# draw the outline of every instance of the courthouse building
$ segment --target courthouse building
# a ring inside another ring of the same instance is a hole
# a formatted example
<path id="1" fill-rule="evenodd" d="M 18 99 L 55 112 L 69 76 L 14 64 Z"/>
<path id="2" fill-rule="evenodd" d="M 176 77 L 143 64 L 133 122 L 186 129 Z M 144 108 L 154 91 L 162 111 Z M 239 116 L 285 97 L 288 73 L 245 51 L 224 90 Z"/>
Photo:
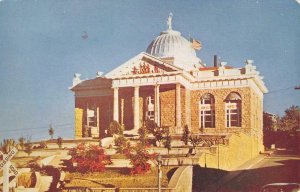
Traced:
<path id="1" fill-rule="evenodd" d="M 181 134 L 185 125 L 194 133 L 206 135 L 219 134 L 225 134 L 242 131 L 252 135 L 262 142 L 263 94 L 268 91 L 252 60 L 246 60 L 240 68 L 234 68 L 223 62 L 218 63 L 217 58 L 211 66 L 206 65 L 197 57 L 195 49 L 199 49 L 201 45 L 199 41 L 187 39 L 179 32 L 172 28 L 172 17 L 170 14 L 167 24 L 167 29 L 159 34 L 148 46 L 146 51 L 138 54 L 106 74 L 97 73 L 95 78 L 87 80 L 80 80 L 80 74 L 75 74 L 71 90 L 75 93 L 75 138 L 90 137 L 102 138 L 106 136 L 105 131 L 114 119 L 124 126 L 126 130 L 133 133 L 137 131 L 146 120 L 154 120 L 159 126 L 169 128 L 173 135 Z"/>

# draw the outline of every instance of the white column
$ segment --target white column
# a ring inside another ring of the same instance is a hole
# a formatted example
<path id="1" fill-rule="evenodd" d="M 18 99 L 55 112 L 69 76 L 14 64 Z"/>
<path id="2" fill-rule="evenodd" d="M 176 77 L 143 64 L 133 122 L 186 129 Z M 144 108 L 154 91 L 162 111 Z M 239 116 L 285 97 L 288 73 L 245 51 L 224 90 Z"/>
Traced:
<path id="1" fill-rule="evenodd" d="M 154 110 L 155 116 L 155 121 L 159 127 L 160 125 L 160 91 L 159 89 L 160 85 L 155 85 L 154 91 L 155 93 L 155 99 L 154 97 L 155 104 L 154 109 L 155 111 Z"/>
<path id="2" fill-rule="evenodd" d="M 182 132 L 181 127 L 181 99 L 180 90 L 181 92 L 180 86 L 181 86 L 180 84 L 176 84 L 176 123 L 177 133 L 178 133 Z"/>
<path id="3" fill-rule="evenodd" d="M 191 131 L 191 103 L 190 90 L 186 88 L 185 91 L 185 113 L 186 111 L 185 120 L 186 124 Z"/>
<path id="4" fill-rule="evenodd" d="M 121 108 L 120 106 L 121 110 L 121 123 L 120 121 L 121 125 L 124 125 L 124 99 L 121 99 Z"/>
<path id="5" fill-rule="evenodd" d="M 139 116 L 139 87 L 137 86 L 135 87 L 134 88 L 134 129 L 137 130 L 140 128 L 139 121 L 140 117 Z"/>
<path id="6" fill-rule="evenodd" d="M 114 93 L 113 108 L 113 120 L 117 121 L 118 123 L 119 121 L 119 96 L 118 92 L 119 88 L 115 87 L 114 89 L 113 87 Z"/>

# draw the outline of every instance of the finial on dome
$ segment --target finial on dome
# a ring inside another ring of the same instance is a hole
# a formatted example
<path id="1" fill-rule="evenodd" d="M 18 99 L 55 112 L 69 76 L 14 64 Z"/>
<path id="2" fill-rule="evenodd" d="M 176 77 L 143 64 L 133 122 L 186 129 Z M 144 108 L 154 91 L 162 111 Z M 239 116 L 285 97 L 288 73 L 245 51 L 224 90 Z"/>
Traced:
<path id="1" fill-rule="evenodd" d="M 168 28 L 168 30 L 172 30 L 172 19 L 173 15 L 170 11 L 167 22 Z"/>

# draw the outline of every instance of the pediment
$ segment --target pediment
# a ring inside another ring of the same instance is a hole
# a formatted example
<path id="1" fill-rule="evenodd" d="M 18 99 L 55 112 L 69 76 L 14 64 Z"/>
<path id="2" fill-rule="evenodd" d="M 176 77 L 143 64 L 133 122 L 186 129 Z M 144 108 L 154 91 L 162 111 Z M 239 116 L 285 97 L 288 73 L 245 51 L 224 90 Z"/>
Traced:
<path id="1" fill-rule="evenodd" d="M 182 69 L 167 63 L 153 56 L 146 53 L 140 53 L 140 54 L 134 57 L 118 67 L 113 70 L 105 75 L 108 78 L 116 78 L 120 77 L 137 75 L 142 74 L 147 74 L 151 75 L 152 74 L 165 73 L 177 71 L 181 71 Z"/>

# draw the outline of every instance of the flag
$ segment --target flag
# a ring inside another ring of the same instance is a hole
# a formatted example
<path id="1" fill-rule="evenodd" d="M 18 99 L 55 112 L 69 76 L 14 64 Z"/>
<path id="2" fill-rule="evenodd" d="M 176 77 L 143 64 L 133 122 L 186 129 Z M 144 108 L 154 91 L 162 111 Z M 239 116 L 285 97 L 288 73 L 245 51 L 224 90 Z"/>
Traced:
<path id="1" fill-rule="evenodd" d="M 191 44 L 193 49 L 198 50 L 199 50 L 203 47 L 202 46 L 200 41 L 195 39 L 191 39 Z"/>

